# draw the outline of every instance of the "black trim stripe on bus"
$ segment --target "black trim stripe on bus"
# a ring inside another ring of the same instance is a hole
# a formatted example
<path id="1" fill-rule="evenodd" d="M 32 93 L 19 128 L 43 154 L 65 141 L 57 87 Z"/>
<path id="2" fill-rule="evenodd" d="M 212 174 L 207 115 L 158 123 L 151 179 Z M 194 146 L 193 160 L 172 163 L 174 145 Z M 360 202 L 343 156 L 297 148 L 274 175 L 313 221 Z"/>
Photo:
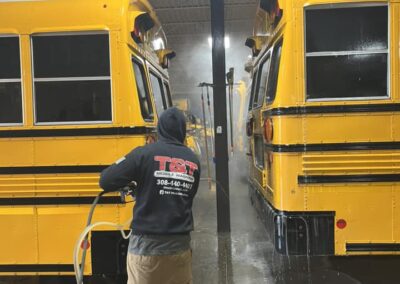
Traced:
<path id="1" fill-rule="evenodd" d="M 310 184 L 331 183 L 361 183 L 384 182 L 400 182 L 400 174 L 367 174 L 363 175 L 314 175 L 298 176 L 298 184 Z"/>
<path id="2" fill-rule="evenodd" d="M 264 144 L 265 148 L 270 151 L 282 153 L 289 152 L 310 152 L 333 151 L 361 150 L 400 150 L 400 142 L 352 142 L 350 143 L 332 143 L 310 144 L 291 144 L 287 145 L 273 144 Z"/>
<path id="3" fill-rule="evenodd" d="M 375 112 L 400 112 L 400 103 L 392 103 L 390 104 L 371 104 L 353 105 L 315 106 L 290 107 L 284 108 L 275 108 L 265 111 L 263 114 L 267 116 L 277 116 L 292 115 L 315 114 L 323 114 L 346 113 L 352 113 Z"/>
<path id="4" fill-rule="evenodd" d="M 346 251 L 351 252 L 379 252 L 400 251 L 400 244 L 398 243 L 346 243 Z"/>
<path id="5" fill-rule="evenodd" d="M 33 166 L 11 167 L 0 167 L 0 175 L 19 174 L 59 174 L 82 173 L 99 173 L 103 170 L 109 166 L 107 165 L 76 165 L 72 166 Z"/>
<path id="6" fill-rule="evenodd" d="M 80 136 L 108 136 L 127 135 L 131 135 L 148 134 L 153 133 L 157 130 L 155 128 L 147 127 L 110 127 L 106 128 L 87 128 L 65 129 L 34 129 L 26 130 L 28 129 L 20 130 L 0 130 L 0 138 L 16 138 L 39 137 L 57 137 Z"/>
<path id="7" fill-rule="evenodd" d="M 18 264 L 14 265 L 0 265 L 0 272 L 74 272 L 74 269 L 73 264 Z"/>
<path id="8" fill-rule="evenodd" d="M 13 198 L 0 198 L 0 206 L 29 206 L 50 205 L 85 205 L 92 204 L 95 198 L 96 197 L 91 197 L 85 196 L 87 197 L 35 197 Z M 124 203 L 120 196 L 108 196 L 100 198 L 98 203 L 101 204 L 111 205 L 114 204 L 124 204 Z"/>

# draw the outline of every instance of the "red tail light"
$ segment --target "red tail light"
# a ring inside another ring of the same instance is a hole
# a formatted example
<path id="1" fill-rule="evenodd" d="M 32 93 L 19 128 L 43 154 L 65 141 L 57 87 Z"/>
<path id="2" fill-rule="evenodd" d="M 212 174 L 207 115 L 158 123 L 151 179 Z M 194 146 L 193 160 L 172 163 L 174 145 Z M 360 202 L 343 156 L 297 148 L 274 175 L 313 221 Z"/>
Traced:
<path id="1" fill-rule="evenodd" d="M 272 141 L 273 137 L 273 124 L 272 119 L 267 117 L 264 121 L 264 138 L 267 143 L 270 143 Z"/>
<path id="2" fill-rule="evenodd" d="M 343 229 L 347 226 L 347 222 L 343 219 L 339 219 L 336 224 L 336 225 L 339 229 Z"/>

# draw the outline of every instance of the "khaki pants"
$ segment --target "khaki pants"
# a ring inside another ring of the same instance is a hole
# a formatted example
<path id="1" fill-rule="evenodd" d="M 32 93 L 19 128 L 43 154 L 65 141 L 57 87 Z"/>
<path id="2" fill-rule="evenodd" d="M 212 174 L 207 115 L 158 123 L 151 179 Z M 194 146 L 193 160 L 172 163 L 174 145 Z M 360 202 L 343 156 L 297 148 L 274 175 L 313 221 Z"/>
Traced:
<path id="1" fill-rule="evenodd" d="M 190 249 L 179 254 L 173 255 L 148 256 L 136 255 L 128 253 L 127 260 L 128 284 L 192 284 L 192 254 Z"/>

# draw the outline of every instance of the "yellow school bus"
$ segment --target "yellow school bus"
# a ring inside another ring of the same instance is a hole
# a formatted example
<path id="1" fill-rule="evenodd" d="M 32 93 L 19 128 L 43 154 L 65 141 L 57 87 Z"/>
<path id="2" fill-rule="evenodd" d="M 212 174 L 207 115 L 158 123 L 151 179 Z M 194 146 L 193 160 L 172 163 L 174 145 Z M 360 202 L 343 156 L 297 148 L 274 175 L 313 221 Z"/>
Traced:
<path id="1" fill-rule="evenodd" d="M 90 205 L 100 190 L 98 183 L 99 172 L 135 147 L 154 139 L 157 116 L 172 103 L 166 69 L 174 53 L 168 49 L 164 33 L 157 18 L 148 2 L 144 0 L 88 0 L 82 1 L 51 0 L 47 1 L 6 1 L 0 4 L 0 225 L 1 229 L 0 246 L 0 275 L 73 275 L 72 255 L 74 244 L 84 227 Z M 111 275 L 124 274 L 127 242 L 122 240 L 119 231 L 102 228 L 91 233 L 86 265 L 84 269 L 85 275 Z M 92 222 L 105 221 L 122 224 L 131 217 L 133 204 L 130 200 L 125 201 L 117 194 L 102 197 Z"/>
<path id="2" fill-rule="evenodd" d="M 396 254 L 400 252 L 400 120 L 399 60 L 400 4 L 397 0 L 384 1 L 323 0 L 261 0 L 255 23 L 254 32 L 245 43 L 251 48 L 254 55 L 251 68 L 252 84 L 247 122 L 247 133 L 249 137 L 250 171 L 249 175 L 251 199 L 268 229 L 277 251 L 289 255 L 329 255 Z"/>

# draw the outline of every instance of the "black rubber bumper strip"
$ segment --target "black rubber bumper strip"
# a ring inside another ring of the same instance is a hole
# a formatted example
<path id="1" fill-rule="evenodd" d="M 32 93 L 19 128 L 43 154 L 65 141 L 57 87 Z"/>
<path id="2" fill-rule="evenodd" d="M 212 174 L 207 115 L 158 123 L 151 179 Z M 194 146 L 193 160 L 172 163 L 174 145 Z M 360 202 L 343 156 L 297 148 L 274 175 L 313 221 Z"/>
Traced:
<path id="1" fill-rule="evenodd" d="M 75 165 L 71 166 L 39 166 L 17 167 L 0 167 L 0 175 L 11 174 L 57 174 L 80 173 L 99 173 L 103 170 L 109 166 L 107 165 Z"/>
<path id="2" fill-rule="evenodd" d="M 90 197 L 36 197 L 14 198 L 0 198 L 0 206 L 26 206 L 47 205 L 85 205 L 92 204 L 96 196 Z M 103 196 L 98 203 L 101 204 L 124 204 L 123 200 L 118 196 Z"/>
<path id="3" fill-rule="evenodd" d="M 346 251 L 351 252 L 377 252 L 396 251 L 400 251 L 400 245 L 399 243 L 393 244 L 395 243 L 347 243 L 346 246 Z"/>
<path id="4" fill-rule="evenodd" d="M 365 175 L 318 175 L 298 176 L 298 184 L 309 184 L 330 183 L 364 183 L 387 182 L 400 182 L 400 174 L 369 174 Z"/>
<path id="5" fill-rule="evenodd" d="M 21 264 L 17 265 L 0 265 L 0 272 L 74 272 L 74 269 L 73 264 Z"/>
<path id="6" fill-rule="evenodd" d="M 355 143 L 338 143 L 304 144 L 289 144 L 285 145 L 279 144 L 265 144 L 265 149 L 274 152 L 282 153 L 289 152 L 287 153 L 300 152 L 313 152 L 336 151 L 349 151 L 372 150 L 400 150 L 400 142 L 357 142 Z"/>
<path id="7" fill-rule="evenodd" d="M 109 127 L 107 128 L 87 128 L 65 129 L 43 129 L 5 130 L 0 131 L 0 138 L 16 138 L 39 137 L 57 137 L 80 136 L 107 136 L 130 135 L 135 135 L 155 133 L 156 129 L 149 127 Z"/>
<path id="8" fill-rule="evenodd" d="M 400 112 L 400 104 L 396 103 L 397 104 L 372 104 L 350 105 L 345 105 L 323 106 L 309 106 L 295 107 L 279 108 L 275 108 L 268 110 L 263 113 L 264 116 L 279 116 L 294 115 L 317 114 L 322 114 L 345 113 L 355 113 L 378 112 Z"/>

